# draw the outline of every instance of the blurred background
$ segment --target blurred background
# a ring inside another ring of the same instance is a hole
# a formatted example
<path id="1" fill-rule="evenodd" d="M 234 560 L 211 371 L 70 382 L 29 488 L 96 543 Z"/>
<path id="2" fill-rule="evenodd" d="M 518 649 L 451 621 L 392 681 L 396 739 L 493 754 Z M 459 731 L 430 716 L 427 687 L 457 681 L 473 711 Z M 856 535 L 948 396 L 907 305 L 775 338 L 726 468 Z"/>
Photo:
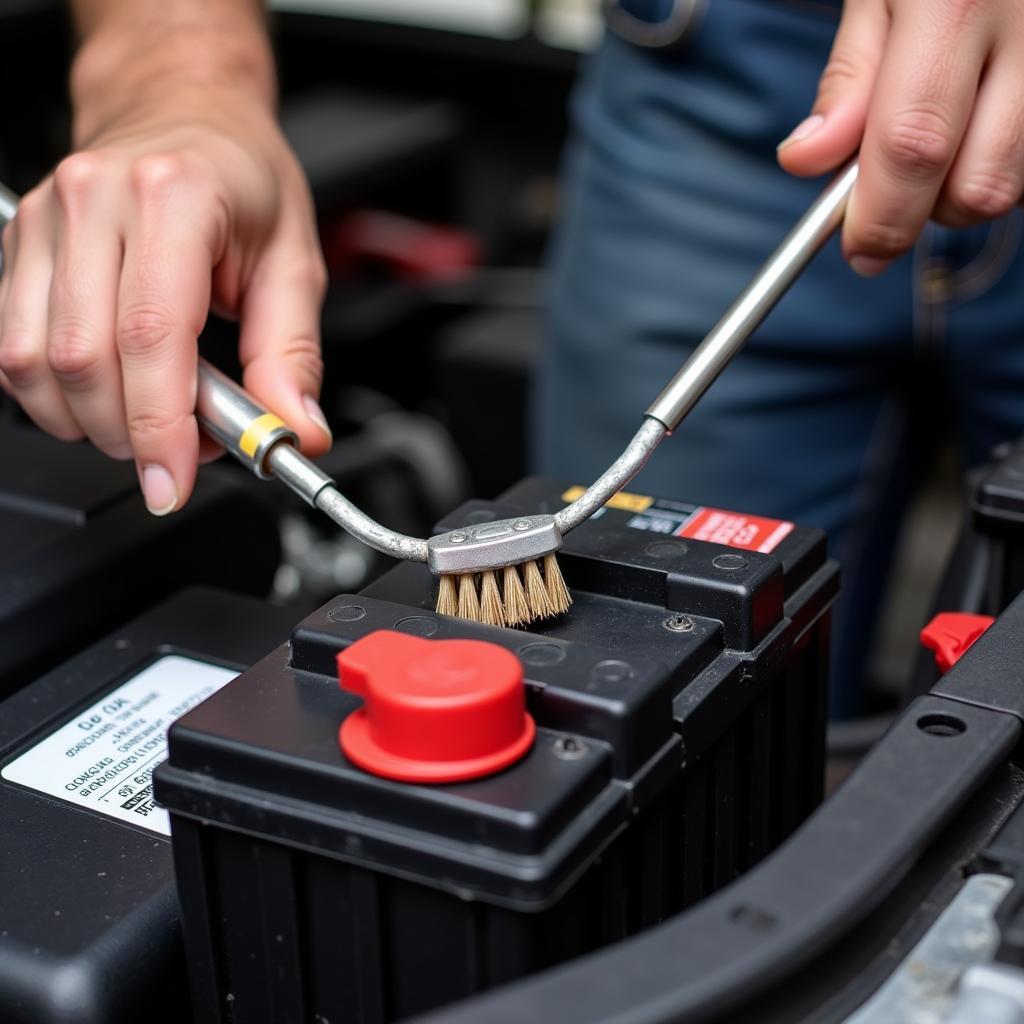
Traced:
<path id="1" fill-rule="evenodd" d="M 283 125 L 311 179 L 331 281 L 322 324 L 327 374 L 323 403 L 337 441 L 324 465 L 358 503 L 396 529 L 423 535 L 437 518 L 468 496 L 491 498 L 530 471 L 527 464 L 528 384 L 542 334 L 543 261 L 546 241 L 558 211 L 558 164 L 567 125 L 567 102 L 578 67 L 603 30 L 599 0 L 279 0 L 271 5 L 281 78 Z M 63 3 L 46 0 L 0 3 L 5 58 L 0 73 L 8 101 L 0 127 L 0 177 L 21 192 L 29 188 L 67 151 L 70 127 L 65 78 L 74 40 Z M 926 471 L 927 484 L 906 527 L 870 671 L 872 706 L 882 712 L 892 705 L 916 657 L 916 636 L 957 529 L 962 502 L 954 459 L 944 453 Z M 338 592 L 357 590 L 386 567 L 382 557 L 318 521 L 278 488 L 261 488 L 262 495 L 277 503 L 285 555 L 275 581 L 274 600 L 308 610 Z M 212 320 L 201 344 L 207 355 L 230 372 L 235 368 L 233 326 Z M 9 403 L 0 416 L 18 416 Z M 670 496 L 700 502 L 701 495 Z"/>

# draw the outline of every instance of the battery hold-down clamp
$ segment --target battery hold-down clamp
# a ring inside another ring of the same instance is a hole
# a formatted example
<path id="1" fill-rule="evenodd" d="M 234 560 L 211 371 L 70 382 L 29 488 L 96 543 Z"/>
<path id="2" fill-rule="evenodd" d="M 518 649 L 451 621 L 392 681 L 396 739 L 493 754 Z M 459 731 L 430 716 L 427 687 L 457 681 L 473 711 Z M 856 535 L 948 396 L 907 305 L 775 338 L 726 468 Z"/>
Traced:
<path id="1" fill-rule="evenodd" d="M 350 761 L 372 774 L 395 780 L 420 783 L 449 783 L 484 777 L 511 766 L 529 751 L 535 736 L 535 723 L 525 709 L 523 670 L 519 658 L 501 646 L 483 641 L 464 639 L 432 640 L 388 630 L 375 631 L 337 654 L 340 687 L 364 698 L 364 706 L 346 717 L 339 732 L 341 748 Z"/>

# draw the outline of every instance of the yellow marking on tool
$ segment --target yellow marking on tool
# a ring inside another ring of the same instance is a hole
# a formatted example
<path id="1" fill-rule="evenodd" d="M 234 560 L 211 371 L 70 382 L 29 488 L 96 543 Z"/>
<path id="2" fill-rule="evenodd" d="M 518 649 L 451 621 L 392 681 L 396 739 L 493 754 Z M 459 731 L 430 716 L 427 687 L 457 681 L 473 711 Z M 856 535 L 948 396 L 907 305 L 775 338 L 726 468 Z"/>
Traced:
<path id="1" fill-rule="evenodd" d="M 284 422 L 278 417 L 270 413 L 266 413 L 253 420 L 240 437 L 238 445 L 240 450 L 247 456 L 252 458 L 269 435 L 274 431 L 285 426 Z"/>
<path id="2" fill-rule="evenodd" d="M 652 505 L 655 499 L 652 497 L 620 491 L 615 494 L 605 503 L 606 507 L 637 513 L 645 511 Z M 584 494 L 586 489 L 581 486 L 573 486 L 561 495 L 561 500 L 567 504 L 576 500 Z"/>

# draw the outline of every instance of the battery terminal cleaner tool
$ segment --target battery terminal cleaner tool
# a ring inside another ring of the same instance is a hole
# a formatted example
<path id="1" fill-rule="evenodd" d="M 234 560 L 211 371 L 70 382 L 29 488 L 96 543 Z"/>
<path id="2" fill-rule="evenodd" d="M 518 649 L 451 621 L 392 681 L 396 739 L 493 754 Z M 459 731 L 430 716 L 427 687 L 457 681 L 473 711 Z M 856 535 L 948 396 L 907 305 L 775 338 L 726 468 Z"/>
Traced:
<path id="1" fill-rule="evenodd" d="M 425 539 L 410 537 L 386 528 L 361 511 L 338 490 L 333 480 L 298 451 L 298 437 L 281 419 L 258 404 L 244 389 L 200 357 L 196 414 L 204 431 L 262 479 L 276 478 L 359 540 L 390 557 L 426 564 L 439 579 L 436 611 L 497 626 L 519 626 L 566 612 L 572 600 L 555 557 L 565 535 L 592 516 L 642 469 L 660 442 L 679 425 L 840 224 L 857 175 L 858 165 L 852 161 L 832 180 L 644 414 L 642 425 L 619 457 L 580 497 L 555 514 L 531 515 L 467 526 Z M 0 222 L 12 219 L 17 211 L 17 197 L 0 184 Z"/>

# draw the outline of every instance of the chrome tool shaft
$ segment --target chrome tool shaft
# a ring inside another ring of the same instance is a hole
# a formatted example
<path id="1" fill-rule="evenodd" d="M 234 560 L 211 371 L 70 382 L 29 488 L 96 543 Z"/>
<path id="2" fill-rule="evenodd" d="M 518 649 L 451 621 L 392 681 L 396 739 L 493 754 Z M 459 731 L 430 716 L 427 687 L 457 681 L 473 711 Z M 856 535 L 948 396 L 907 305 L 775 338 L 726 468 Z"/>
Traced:
<path id="1" fill-rule="evenodd" d="M 855 161 L 846 166 L 823 191 L 727 311 L 647 410 L 643 424 L 618 460 L 574 502 L 554 516 L 560 532 L 567 532 L 588 518 L 641 470 L 660 442 L 676 428 L 754 332 L 841 223 L 859 170 Z"/>

